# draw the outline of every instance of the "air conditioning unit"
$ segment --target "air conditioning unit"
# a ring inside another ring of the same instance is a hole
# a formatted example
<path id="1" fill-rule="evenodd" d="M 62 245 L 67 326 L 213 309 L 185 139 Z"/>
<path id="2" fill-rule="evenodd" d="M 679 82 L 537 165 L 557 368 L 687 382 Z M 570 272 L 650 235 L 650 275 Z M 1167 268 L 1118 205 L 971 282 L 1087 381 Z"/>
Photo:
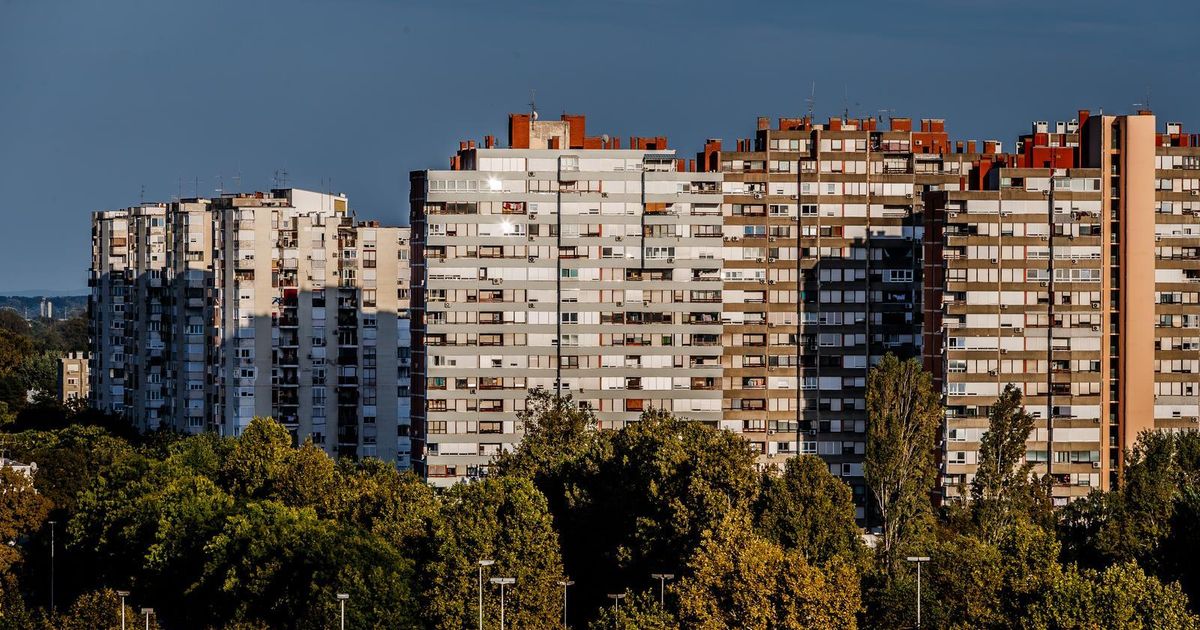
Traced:
<path id="1" fill-rule="evenodd" d="M 1000 354 L 1007 354 L 1008 350 L 1005 348 L 1000 348 L 999 350 Z"/>
<path id="2" fill-rule="evenodd" d="M 1098 462 L 1092 462 L 1091 464 L 1093 469 L 1100 469 L 1101 467 L 1101 462 L 1096 461 Z"/>
<path id="3" fill-rule="evenodd" d="M 988 373 L 991 376 L 996 376 L 997 374 L 997 370 L 989 370 Z"/>
<path id="4" fill-rule="evenodd" d="M 769 262 L 773 263 L 777 261 L 777 259 L 773 257 L 772 257 L 768 259 L 768 263 Z"/>
<path id="5" fill-rule="evenodd" d="M 798 200 L 798 195 L 797 195 L 794 194 L 789 197 L 793 200 Z"/>
<path id="6" fill-rule="evenodd" d="M 623 240 L 623 236 L 619 236 L 619 235 L 615 237 L 615 241 L 620 242 L 624 241 Z"/>
<path id="7" fill-rule="evenodd" d="M 603 198 L 608 198 L 609 195 L 608 192 L 601 192 L 602 199 Z"/>
<path id="8" fill-rule="evenodd" d="M 1024 328 L 1022 327 L 1014 327 L 1012 331 L 1016 334 L 1023 334 L 1024 332 Z"/>
<path id="9" fill-rule="evenodd" d="M 913 198 L 913 194 L 911 193 L 906 193 L 905 196 L 906 199 L 911 199 Z"/>
<path id="10" fill-rule="evenodd" d="M 535 173 L 533 171 L 529 171 L 528 173 L 527 171 L 527 176 L 531 178 L 535 177 Z"/>
<path id="11" fill-rule="evenodd" d="M 1100 326 L 1098 325 L 1092 325 L 1091 328 L 1092 331 L 1098 331 L 1100 330 Z"/>
<path id="12" fill-rule="evenodd" d="M 531 263 L 535 262 L 536 258 L 536 256 L 528 256 L 528 262 Z"/>
<path id="13" fill-rule="evenodd" d="M 1044 241 L 1048 241 L 1048 235 L 1042 235 L 1040 238 L 1040 240 Z"/>
<path id="14" fill-rule="evenodd" d="M 790 221 L 794 222 L 798 222 L 798 217 L 794 216 L 790 216 L 792 217 L 789 217 Z"/>
<path id="15" fill-rule="evenodd" d="M 768 280 L 768 284 L 771 285 L 773 285 L 777 282 L 774 280 Z"/>
<path id="16" fill-rule="evenodd" d="M 991 258 L 991 263 L 994 264 L 998 264 L 999 262 L 998 258 Z"/>
<path id="17" fill-rule="evenodd" d="M 764 258 L 760 257 L 756 257 L 755 261 L 759 263 L 760 263 L 764 262 Z"/>

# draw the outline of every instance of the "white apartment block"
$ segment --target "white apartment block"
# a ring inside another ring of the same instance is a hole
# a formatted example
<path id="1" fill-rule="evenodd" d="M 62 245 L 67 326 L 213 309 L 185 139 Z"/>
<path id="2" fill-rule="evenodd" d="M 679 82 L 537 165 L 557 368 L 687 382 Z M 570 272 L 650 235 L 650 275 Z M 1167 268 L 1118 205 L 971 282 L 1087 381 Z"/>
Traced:
<path id="1" fill-rule="evenodd" d="M 272 416 L 287 425 L 297 440 L 311 439 L 332 454 L 380 458 L 409 466 L 407 352 L 399 349 L 408 338 L 407 229 L 354 221 L 344 196 L 284 188 L 267 193 L 233 194 L 94 214 L 93 221 L 93 283 L 94 405 L 104 410 L 128 415 L 143 430 L 165 423 L 189 433 L 208 430 L 238 436 L 254 416 Z"/>
<path id="2" fill-rule="evenodd" d="M 621 149 L 615 140 L 583 137 L 582 120 L 540 122 L 514 115 L 516 148 L 496 149 L 490 139 L 481 147 L 465 143 L 451 170 L 412 173 L 414 323 L 413 390 L 414 457 L 430 481 L 440 485 L 485 474 L 491 457 L 521 440 L 519 416 L 529 392 L 538 388 L 570 396 L 579 405 L 594 411 L 603 428 L 614 428 L 638 419 L 645 409 L 664 409 L 686 418 L 717 424 L 721 419 L 721 174 L 688 171 L 662 138 L 631 140 L 635 148 Z"/>

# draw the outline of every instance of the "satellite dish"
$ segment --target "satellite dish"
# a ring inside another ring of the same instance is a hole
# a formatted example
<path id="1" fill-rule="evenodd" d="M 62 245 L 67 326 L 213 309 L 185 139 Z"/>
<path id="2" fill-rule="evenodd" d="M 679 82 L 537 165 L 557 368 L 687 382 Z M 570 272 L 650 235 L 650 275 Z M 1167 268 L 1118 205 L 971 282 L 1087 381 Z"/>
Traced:
<path id="1" fill-rule="evenodd" d="M 602 142 L 606 144 L 610 141 L 610 136 L 607 134 L 603 134 L 601 137 Z"/>
<path id="2" fill-rule="evenodd" d="M 534 120 L 534 121 L 538 120 L 538 114 L 536 110 L 535 109 L 532 113 L 532 120 Z"/>

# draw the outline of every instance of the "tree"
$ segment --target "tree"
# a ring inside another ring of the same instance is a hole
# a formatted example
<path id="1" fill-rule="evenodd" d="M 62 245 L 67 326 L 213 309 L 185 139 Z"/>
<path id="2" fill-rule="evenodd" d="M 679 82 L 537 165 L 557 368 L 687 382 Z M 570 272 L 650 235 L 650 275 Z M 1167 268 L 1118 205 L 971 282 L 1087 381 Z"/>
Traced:
<path id="1" fill-rule="evenodd" d="M 606 606 L 601 608 L 596 618 L 587 625 L 588 630 L 674 630 L 680 627 L 678 621 L 664 606 L 660 605 L 659 594 L 654 591 L 645 591 L 638 593 L 625 590 L 625 596 L 618 605 L 611 607 Z"/>
<path id="2" fill-rule="evenodd" d="M 16 310 L 6 308 L 0 309 L 0 334 L 9 334 L 23 337 L 27 337 L 31 334 L 31 329 L 27 321 Z"/>
<path id="3" fill-rule="evenodd" d="M 17 369 L 17 374 L 23 387 L 33 395 L 35 403 L 57 403 L 58 387 L 58 355 L 45 352 L 27 354 Z"/>
<path id="4" fill-rule="evenodd" d="M 520 420 L 524 428 L 522 440 L 513 450 L 501 453 L 494 462 L 492 467 L 496 474 L 526 476 L 540 485 L 562 472 L 563 468 L 579 461 L 592 445 L 597 429 L 595 418 L 589 410 L 577 408 L 570 396 L 561 397 L 540 388 L 529 395 L 526 401 L 525 410 L 520 413 Z"/>
<path id="5" fill-rule="evenodd" d="M 937 477 L 933 455 L 937 429 L 942 419 L 942 411 L 929 375 L 915 358 L 902 362 L 889 353 L 869 372 L 867 393 L 868 429 L 864 474 L 874 499 L 876 513 L 882 524 L 880 547 L 885 575 L 891 576 L 899 549 L 932 528 L 932 509 L 930 498 Z"/>
<path id="6" fill-rule="evenodd" d="M 16 545 L 23 538 L 41 529 L 52 507 L 51 502 L 44 496 L 36 492 L 31 478 L 23 472 L 19 472 L 10 466 L 0 466 L 0 574 L 6 573 L 21 560 Z"/>
<path id="7" fill-rule="evenodd" d="M 400 473 L 392 464 L 369 458 L 361 462 L 346 460 L 339 461 L 338 506 L 334 518 L 353 524 L 382 537 L 400 549 L 412 549 L 418 546 L 438 514 L 439 504 L 432 488 L 412 472 Z"/>
<path id="8" fill-rule="evenodd" d="M 829 473 L 827 464 L 817 457 L 805 455 L 787 460 L 781 475 L 763 474 L 763 486 L 755 508 L 756 520 L 762 533 L 786 549 L 795 549 L 810 562 L 823 563 L 836 556 L 855 557 L 862 549 L 858 527 L 855 521 L 855 508 L 849 486 Z"/>
<path id="9" fill-rule="evenodd" d="M 604 606 L 605 594 L 648 582 L 651 572 L 679 573 L 680 565 L 700 543 L 706 531 L 732 512 L 749 511 L 756 497 L 761 480 L 754 467 L 755 456 L 742 436 L 656 411 L 644 413 L 642 419 L 619 430 L 600 432 L 579 461 L 565 467 L 550 487 L 561 487 L 561 500 L 550 502 L 561 536 L 568 573 L 578 582 L 579 611 Z"/>
<path id="10" fill-rule="evenodd" d="M 1032 481 L 1032 466 L 1025 461 L 1026 443 L 1034 427 L 1034 418 L 1023 409 L 1021 390 L 1010 383 L 1004 389 L 991 410 L 988 429 L 981 438 L 978 466 L 971 488 L 973 520 L 985 538 L 993 541 L 1003 528 L 1020 519 L 1027 519 L 1032 515 L 1044 522 L 1051 522 L 1049 493 L 1044 485 Z"/>
<path id="11" fill-rule="evenodd" d="M 0 328 L 0 373 L 7 374 L 14 373 L 27 356 L 33 353 L 33 346 L 28 337 L 5 330 Z M 8 312 L 0 308 L 0 314 Z"/>
<path id="12" fill-rule="evenodd" d="M 234 446 L 225 459 L 221 471 L 224 485 L 235 495 L 251 498 L 263 498 L 271 495 L 287 469 L 292 451 L 292 436 L 284 426 L 270 418 L 255 417 L 236 440 Z"/>
<path id="13" fill-rule="evenodd" d="M 1086 569 L 1069 569 L 1053 582 L 1042 600 L 1035 604 L 1024 624 L 1026 628 L 1062 629 L 1099 628 L 1122 630 L 1146 630 L 1164 628 L 1187 630 L 1200 627 L 1200 620 L 1188 610 L 1187 598 L 1176 584 L 1165 585 L 1145 573 L 1135 563 L 1124 563 L 1113 566 L 1101 573 Z"/>
<path id="14" fill-rule="evenodd" d="M 84 593 L 75 600 L 68 611 L 58 621 L 56 627 L 60 630 L 117 630 L 121 628 L 121 613 L 122 605 L 120 596 L 114 590 L 106 588 L 100 590 Z M 128 627 L 143 628 L 145 623 L 137 623 L 141 616 L 126 602 L 124 609 Z M 159 626 L 156 618 L 151 618 L 151 627 L 157 629 Z"/>
<path id="15" fill-rule="evenodd" d="M 799 552 L 786 552 L 778 545 L 754 533 L 747 515 L 733 514 L 708 533 L 688 564 L 688 572 L 675 589 L 679 604 L 679 620 L 684 627 L 702 629 L 732 628 L 789 630 L 855 628 L 859 606 L 858 575 L 852 566 L 835 557 L 822 569 L 808 563 Z"/>
<path id="16" fill-rule="evenodd" d="M 493 477 L 477 482 L 454 486 L 447 491 L 424 552 L 420 580 L 425 587 L 422 609 L 429 628 L 455 630 L 472 625 L 477 618 L 478 559 L 491 559 L 496 563 L 487 569 L 484 577 L 512 577 L 517 581 L 507 592 L 506 615 L 513 627 L 540 629 L 558 628 L 562 613 L 560 588 L 557 584 L 563 573 L 557 535 L 544 498 L 529 480 L 510 477 Z M 488 625 L 499 624 L 499 598 L 487 583 L 484 612 Z"/>
<path id="17" fill-rule="evenodd" d="M 318 518 L 313 508 L 293 508 L 271 500 L 249 503 L 238 513 L 227 518 L 221 530 L 206 547 L 209 558 L 198 583 L 188 589 L 193 619 L 219 625 L 229 620 L 264 624 L 270 627 L 326 627 L 337 615 L 336 593 L 347 592 L 355 605 L 347 607 L 347 622 L 354 627 L 417 628 L 413 563 L 383 539 Z"/>

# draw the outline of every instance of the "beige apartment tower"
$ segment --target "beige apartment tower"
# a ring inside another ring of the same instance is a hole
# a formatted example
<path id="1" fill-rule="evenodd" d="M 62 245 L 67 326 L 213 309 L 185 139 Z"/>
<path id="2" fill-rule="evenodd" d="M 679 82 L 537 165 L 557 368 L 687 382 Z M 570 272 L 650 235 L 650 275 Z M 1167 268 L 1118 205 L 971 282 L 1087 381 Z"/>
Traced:
<path id="1" fill-rule="evenodd" d="M 1062 504 L 1095 488 L 1106 489 L 1117 481 L 1126 454 L 1142 431 L 1195 429 L 1200 415 L 1200 313 L 1196 306 L 1200 278 L 1199 237 L 1200 151 L 1177 123 L 1168 125 L 1167 133 L 1157 133 L 1154 115 L 1093 116 L 1082 110 L 1077 120 L 1050 127 L 1040 121 L 1022 141 L 1023 154 L 987 170 L 985 189 L 932 195 L 928 217 L 926 326 L 939 334 L 926 334 L 926 361 L 941 381 L 947 404 L 943 493 L 955 497 L 959 484 L 971 481 L 991 401 L 1008 382 L 1020 385 L 1037 423 L 1027 455 L 1038 473 L 1052 473 L 1056 501 Z"/>

